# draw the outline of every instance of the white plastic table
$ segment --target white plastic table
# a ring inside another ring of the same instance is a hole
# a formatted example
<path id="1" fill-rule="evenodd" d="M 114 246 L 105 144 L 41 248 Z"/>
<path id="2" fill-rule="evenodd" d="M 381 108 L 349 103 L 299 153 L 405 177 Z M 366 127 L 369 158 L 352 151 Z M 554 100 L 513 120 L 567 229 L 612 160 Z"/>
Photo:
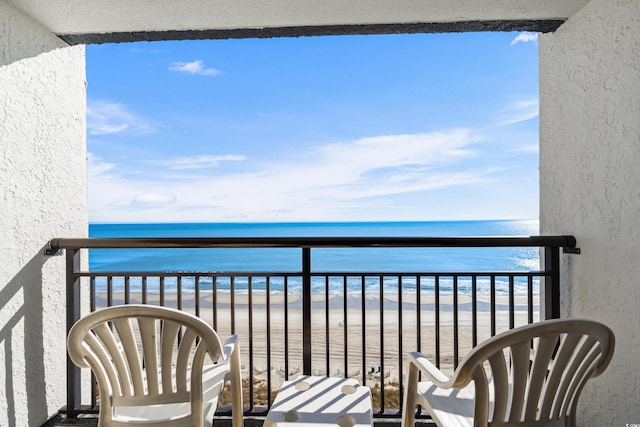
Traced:
<path id="1" fill-rule="evenodd" d="M 304 427 L 336 425 L 342 427 L 363 427 L 372 425 L 372 406 L 370 389 L 359 384 L 357 380 L 341 378 L 332 378 L 316 376 L 301 376 L 294 380 L 284 382 L 264 422 L 264 427 Z"/>

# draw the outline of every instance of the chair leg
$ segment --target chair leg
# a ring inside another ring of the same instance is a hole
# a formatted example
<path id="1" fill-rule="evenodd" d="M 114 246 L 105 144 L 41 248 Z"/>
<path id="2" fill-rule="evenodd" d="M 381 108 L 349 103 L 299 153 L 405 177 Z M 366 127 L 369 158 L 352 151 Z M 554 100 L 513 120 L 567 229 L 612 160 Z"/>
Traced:
<path id="1" fill-rule="evenodd" d="M 240 360 L 239 349 L 236 347 L 231 355 L 230 365 L 231 373 L 232 410 L 232 427 L 243 427 L 243 414 L 244 408 L 242 390 L 242 381 L 240 367 Z"/>
<path id="2" fill-rule="evenodd" d="M 418 368 L 412 363 L 410 363 L 406 383 L 405 381 L 404 400 L 404 407 L 402 413 L 401 427 L 415 427 L 415 415 L 416 401 L 418 378 Z"/>

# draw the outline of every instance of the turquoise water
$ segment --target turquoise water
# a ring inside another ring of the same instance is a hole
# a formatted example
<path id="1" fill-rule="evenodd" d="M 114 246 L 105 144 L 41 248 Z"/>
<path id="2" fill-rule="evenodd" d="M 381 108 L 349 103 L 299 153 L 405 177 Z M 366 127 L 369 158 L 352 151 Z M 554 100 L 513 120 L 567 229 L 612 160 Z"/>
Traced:
<path id="1" fill-rule="evenodd" d="M 400 236 L 423 237 L 482 236 L 529 236 L 538 234 L 538 221 L 452 221 L 446 222 L 259 223 L 187 223 L 165 224 L 90 224 L 90 237 L 354 237 L 395 237 Z M 458 271 L 495 272 L 539 270 L 539 249 L 535 248 L 344 248 L 312 250 L 312 272 L 454 272 Z M 127 271 L 196 272 L 208 271 L 225 272 L 293 272 L 301 270 L 301 250 L 285 248 L 233 249 L 210 248 L 204 249 L 114 249 L 90 250 L 90 271 Z M 347 284 L 350 291 L 360 291 L 361 281 L 355 279 Z M 373 291 L 379 286 L 378 279 L 367 279 L 366 287 Z M 271 284 L 273 290 L 283 289 L 284 281 L 275 279 Z M 235 284 L 237 290 L 247 289 L 246 281 L 239 279 Z M 403 287 L 415 288 L 415 279 L 403 280 Z M 397 288 L 397 281 L 390 280 L 384 284 L 385 289 Z M 254 289 L 264 288 L 266 281 L 257 280 L 252 284 Z M 229 282 L 221 279 L 217 284 L 218 289 L 229 288 Z M 421 285 L 433 288 L 433 280 L 427 280 Z M 459 285 L 462 290 L 471 285 L 463 280 Z M 213 285 L 205 280 L 201 285 L 205 289 Z M 330 285 L 342 288 L 341 279 Z M 294 290 L 298 285 L 295 280 L 288 285 Z M 481 282 L 479 291 L 488 286 L 488 282 Z M 452 285 L 445 280 L 440 284 L 445 288 Z M 516 288 L 524 291 L 523 285 L 517 283 Z M 182 284 L 189 288 L 189 278 Z M 169 288 L 173 286 L 170 279 L 166 284 Z M 507 284 L 499 283 L 498 288 L 503 288 Z M 321 288 L 324 283 L 316 283 L 316 287 Z M 98 289 L 105 285 L 99 281 Z"/>

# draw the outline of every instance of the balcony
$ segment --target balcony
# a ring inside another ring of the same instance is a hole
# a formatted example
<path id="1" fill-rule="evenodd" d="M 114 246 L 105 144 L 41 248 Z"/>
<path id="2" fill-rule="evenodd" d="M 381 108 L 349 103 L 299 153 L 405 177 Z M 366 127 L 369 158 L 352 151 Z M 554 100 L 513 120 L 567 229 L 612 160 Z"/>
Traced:
<path id="1" fill-rule="evenodd" d="M 208 321 L 222 335 L 233 333 L 239 334 L 245 386 L 245 416 L 259 420 L 264 419 L 281 383 L 300 374 L 355 378 L 372 390 L 375 419 L 394 423 L 401 417 L 405 353 L 411 350 L 421 350 L 444 371 L 452 371 L 467 352 L 481 341 L 502 331 L 545 318 L 559 317 L 560 247 L 567 252 L 575 251 L 575 239 L 570 236 L 539 236 L 535 237 L 441 238 L 374 237 L 250 238 L 53 239 L 50 243 L 49 254 L 66 252 L 67 284 L 67 325 L 68 329 L 83 313 L 107 306 L 132 303 L 156 304 L 187 310 Z M 471 248 L 478 249 L 541 248 L 542 261 L 540 270 L 502 271 L 318 271 L 312 268 L 313 256 L 321 249 L 361 248 L 362 254 L 379 249 L 414 248 L 422 253 L 437 248 Z M 299 260 L 299 270 L 287 271 L 89 271 L 83 258 L 89 250 L 127 249 L 132 251 L 156 248 L 204 248 L 276 250 L 286 248 Z M 67 364 L 67 406 L 59 411 L 67 424 L 97 411 L 99 397 L 92 393 L 89 401 L 81 401 L 82 389 L 96 390 L 89 382 L 83 383 L 78 367 Z M 224 405 L 218 411 L 223 418 L 228 412 Z M 428 413 L 419 416 L 428 421 Z"/>

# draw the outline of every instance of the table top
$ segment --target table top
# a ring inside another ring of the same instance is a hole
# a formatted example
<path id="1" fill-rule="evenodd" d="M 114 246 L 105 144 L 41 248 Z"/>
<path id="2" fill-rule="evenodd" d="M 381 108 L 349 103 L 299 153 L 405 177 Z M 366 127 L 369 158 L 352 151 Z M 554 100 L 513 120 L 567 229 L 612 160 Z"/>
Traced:
<path id="1" fill-rule="evenodd" d="M 265 420 L 264 427 L 288 426 L 293 427 L 310 427 L 324 425 L 336 425 L 340 427 L 363 427 L 372 425 L 372 409 L 370 389 L 359 384 L 358 380 L 343 378 L 332 378 L 316 376 L 300 376 L 294 380 L 284 382 Z"/>

